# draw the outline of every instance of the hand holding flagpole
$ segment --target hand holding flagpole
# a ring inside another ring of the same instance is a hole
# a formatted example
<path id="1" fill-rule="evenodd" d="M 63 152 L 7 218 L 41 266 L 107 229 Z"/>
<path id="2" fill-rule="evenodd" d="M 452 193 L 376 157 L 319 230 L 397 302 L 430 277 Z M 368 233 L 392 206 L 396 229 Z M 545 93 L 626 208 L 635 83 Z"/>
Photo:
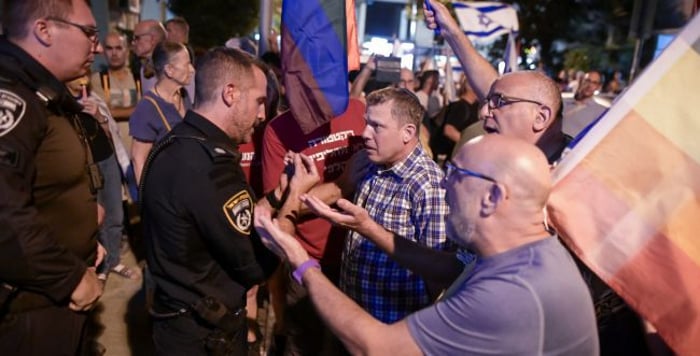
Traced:
<path id="1" fill-rule="evenodd" d="M 424 3 L 424 9 L 433 13 L 434 13 L 434 10 L 432 6 L 431 5 L 430 0 L 425 0 Z M 438 23 L 437 25 L 437 21 L 435 22 L 434 33 L 436 35 L 440 35 L 440 27 Z"/>

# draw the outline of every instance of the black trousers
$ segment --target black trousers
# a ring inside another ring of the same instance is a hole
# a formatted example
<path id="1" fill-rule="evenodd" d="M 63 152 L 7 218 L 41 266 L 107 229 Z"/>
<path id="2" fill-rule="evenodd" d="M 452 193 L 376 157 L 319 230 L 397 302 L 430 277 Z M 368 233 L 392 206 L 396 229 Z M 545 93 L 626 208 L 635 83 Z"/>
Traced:
<path id="1" fill-rule="evenodd" d="M 65 307 L 52 306 L 44 308 L 18 313 L 11 313 L 5 316 L 0 323 L 0 352 L 4 355 L 20 355 L 24 356 L 41 355 L 87 355 L 86 324 L 87 314 L 72 311 Z"/>
<path id="2" fill-rule="evenodd" d="M 325 356 L 329 355 L 338 356 L 349 355 L 340 341 L 323 322 L 312 303 L 306 288 L 298 284 L 291 276 L 291 268 L 287 263 L 286 284 L 286 303 L 284 313 L 284 334 L 286 338 L 285 347 L 283 351 L 283 356 L 299 356 L 316 355 Z M 322 271 L 327 274 L 326 270 Z"/>
<path id="3" fill-rule="evenodd" d="M 210 355 L 215 355 L 207 346 L 208 339 L 215 338 L 216 330 L 190 314 L 187 314 L 167 319 L 153 319 L 153 337 L 156 355 L 181 355 L 185 356 Z M 243 316 L 240 329 L 226 339 L 230 346 L 229 352 L 225 355 L 247 355 L 247 330 L 245 322 L 245 316 Z"/>

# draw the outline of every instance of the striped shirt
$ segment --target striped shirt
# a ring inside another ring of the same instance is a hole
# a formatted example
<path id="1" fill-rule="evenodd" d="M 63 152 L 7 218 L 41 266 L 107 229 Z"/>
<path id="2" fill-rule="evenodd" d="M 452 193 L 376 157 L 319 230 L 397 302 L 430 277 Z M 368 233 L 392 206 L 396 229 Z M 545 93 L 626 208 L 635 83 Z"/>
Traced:
<path id="1" fill-rule="evenodd" d="M 445 199 L 445 191 L 440 185 L 444 175 L 438 165 L 426 154 L 421 145 L 417 146 L 406 159 L 388 169 L 373 165 L 360 183 L 355 198 L 355 203 L 365 208 L 373 219 L 390 231 L 402 237 L 428 247 L 443 250 L 452 245 L 447 242 L 445 223 L 449 209 Z M 350 232 L 343 253 L 340 281 L 340 286 L 343 291 L 377 319 L 389 323 L 398 320 L 430 303 L 425 285 L 418 275 L 398 265 L 372 242 L 355 232 Z"/>

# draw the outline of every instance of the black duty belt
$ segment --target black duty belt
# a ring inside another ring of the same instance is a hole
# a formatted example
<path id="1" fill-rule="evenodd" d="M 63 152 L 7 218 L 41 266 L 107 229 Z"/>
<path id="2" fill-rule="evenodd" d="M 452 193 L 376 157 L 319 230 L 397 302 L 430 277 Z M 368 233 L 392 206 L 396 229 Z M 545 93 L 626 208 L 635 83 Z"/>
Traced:
<path id="1" fill-rule="evenodd" d="M 159 320 L 165 320 L 187 315 L 191 314 L 191 310 L 187 308 L 182 308 L 176 311 L 170 312 L 158 312 L 153 309 L 153 307 L 149 307 L 149 313 L 154 319 Z"/>

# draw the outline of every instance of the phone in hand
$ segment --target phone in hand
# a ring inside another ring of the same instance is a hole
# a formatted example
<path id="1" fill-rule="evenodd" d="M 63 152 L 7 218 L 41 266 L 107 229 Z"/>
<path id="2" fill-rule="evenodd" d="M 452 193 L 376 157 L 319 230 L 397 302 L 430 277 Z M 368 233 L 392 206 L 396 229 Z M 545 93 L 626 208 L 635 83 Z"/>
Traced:
<path id="1" fill-rule="evenodd" d="M 290 179 L 294 176 L 295 168 L 293 163 L 289 163 L 285 166 L 284 171 L 285 173 L 288 177 Z"/>

